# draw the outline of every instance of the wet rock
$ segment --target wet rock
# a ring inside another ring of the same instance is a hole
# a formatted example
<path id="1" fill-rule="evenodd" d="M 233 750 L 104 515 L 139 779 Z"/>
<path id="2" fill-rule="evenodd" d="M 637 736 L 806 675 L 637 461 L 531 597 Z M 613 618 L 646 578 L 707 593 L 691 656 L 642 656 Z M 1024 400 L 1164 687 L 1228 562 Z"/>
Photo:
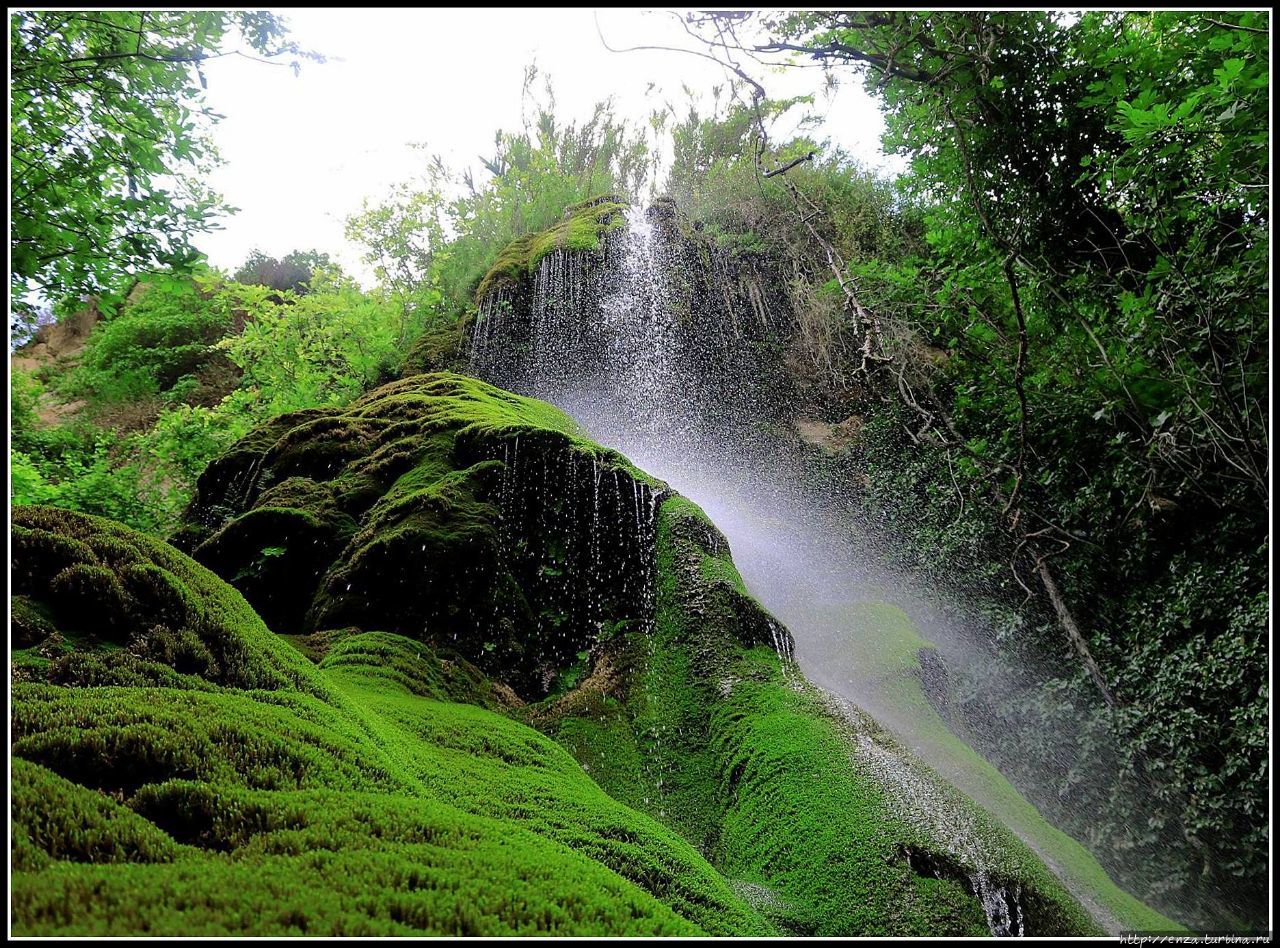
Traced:
<path id="1" fill-rule="evenodd" d="M 646 589 L 651 588 L 654 488 L 623 459 L 583 439 L 569 417 L 546 405 L 447 372 L 417 375 L 376 390 L 346 409 L 288 414 L 250 433 L 202 476 L 181 537 L 195 557 L 237 587 L 277 632 L 296 634 L 343 626 L 385 629 L 455 650 L 526 697 L 547 694 L 559 674 L 596 643 L 605 627 L 646 622 Z"/>

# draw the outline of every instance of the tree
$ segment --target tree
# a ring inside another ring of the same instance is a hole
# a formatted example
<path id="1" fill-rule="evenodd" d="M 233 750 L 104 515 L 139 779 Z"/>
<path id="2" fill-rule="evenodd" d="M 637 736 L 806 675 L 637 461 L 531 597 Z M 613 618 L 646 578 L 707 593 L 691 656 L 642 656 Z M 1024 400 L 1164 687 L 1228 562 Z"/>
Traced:
<path id="1" fill-rule="evenodd" d="M 229 35 L 237 34 L 256 58 L 282 65 L 285 55 L 296 72 L 299 58 L 321 59 L 284 40 L 285 25 L 265 11 L 39 11 L 11 12 L 11 291 L 17 320 L 32 320 L 35 304 L 22 301 L 35 294 L 55 303 L 101 293 L 135 270 L 187 266 L 196 255 L 190 239 L 212 228 L 214 215 L 230 210 L 203 180 L 218 157 L 207 133 L 220 117 L 202 104 L 205 78 L 200 64 L 215 57 L 252 54 L 223 46 Z"/>
<path id="2" fill-rule="evenodd" d="M 309 290 L 315 271 L 321 267 L 331 270 L 338 269 L 327 254 L 317 251 L 294 251 L 279 259 L 268 256 L 260 250 L 254 249 L 248 256 L 245 262 L 235 273 L 233 278 L 236 282 L 264 286 L 279 290 L 289 290 L 304 296 Z"/>
<path id="3" fill-rule="evenodd" d="M 1008 389 L 1034 382 L 1024 316 L 1037 307 L 1046 339 L 1078 338 L 1105 361 L 1092 408 L 1130 428 L 1124 440 L 1147 456 L 1164 494 L 1194 494 L 1214 506 L 1266 503 L 1266 299 L 1269 37 L 1262 14 L 1240 13 L 1218 18 L 1186 11 L 1152 14 L 1093 12 L 1073 19 L 1050 13 L 895 13 L 796 13 L 767 24 L 774 38 L 748 45 L 755 55 L 803 53 L 827 65 L 857 65 L 887 111 L 887 146 L 913 159 L 904 183 L 929 207 L 938 255 L 956 274 L 994 265 L 1011 304 L 1021 355 Z M 714 14 L 721 36 L 734 36 L 743 14 Z M 1008 463 L 1024 448 L 1025 431 L 1010 432 Z"/>

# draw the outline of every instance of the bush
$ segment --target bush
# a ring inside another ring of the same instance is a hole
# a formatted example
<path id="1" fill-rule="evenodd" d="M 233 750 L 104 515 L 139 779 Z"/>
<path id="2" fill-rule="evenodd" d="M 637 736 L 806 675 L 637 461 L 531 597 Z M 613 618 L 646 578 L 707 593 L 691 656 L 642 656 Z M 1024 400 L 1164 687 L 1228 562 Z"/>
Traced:
<path id="1" fill-rule="evenodd" d="M 178 381 L 197 372 L 211 357 L 213 344 L 233 326 L 232 316 L 226 309 L 213 305 L 207 289 L 191 279 L 174 276 L 151 275 L 141 285 L 141 294 L 134 302 L 125 304 L 115 316 L 104 321 L 89 338 L 81 366 L 68 377 L 66 391 L 100 404 L 128 401 L 169 391 Z"/>

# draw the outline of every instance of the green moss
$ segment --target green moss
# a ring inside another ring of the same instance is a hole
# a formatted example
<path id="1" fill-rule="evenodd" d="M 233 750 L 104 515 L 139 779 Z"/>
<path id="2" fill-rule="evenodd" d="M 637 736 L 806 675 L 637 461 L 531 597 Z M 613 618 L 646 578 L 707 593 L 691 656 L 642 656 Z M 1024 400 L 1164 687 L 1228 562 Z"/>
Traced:
<path id="1" fill-rule="evenodd" d="M 195 672 L 213 684 L 235 687 L 272 689 L 296 686 L 302 679 L 301 657 L 268 631 L 242 597 L 207 570 L 194 563 L 167 544 L 104 519 L 58 509 L 20 506 L 13 510 L 14 592 L 49 617 L 58 637 L 76 642 L 74 653 L 53 664 L 52 671 L 62 683 L 75 684 L 74 670 L 80 666 L 96 686 L 109 683 L 113 667 L 133 684 L 141 670 L 149 666 L 167 669 L 168 676 Z M 108 661 L 83 661 L 96 650 L 123 646 L 123 653 Z"/>
<path id="2" fill-rule="evenodd" d="M 426 330 L 414 341 L 405 357 L 400 373 L 402 377 L 441 371 L 465 371 L 466 363 L 463 352 L 469 320 L 460 319 L 456 324 Z"/>
<path id="3" fill-rule="evenodd" d="M 632 721 L 622 704 L 613 698 L 598 696 L 590 707 L 578 707 L 573 714 L 557 715 L 556 723 L 548 729 L 551 734 L 613 798 L 642 810 L 649 810 L 648 802 L 644 796 L 644 759 L 633 728 Z"/>
<path id="4" fill-rule="evenodd" d="M 607 194 L 567 207 L 563 219 L 547 230 L 519 237 L 504 249 L 481 280 L 475 295 L 477 304 L 499 287 L 518 284 L 522 278 L 533 273 L 543 258 L 557 249 L 584 250 L 590 251 L 599 249 L 602 236 L 623 226 L 626 204 L 616 195 Z"/>
<path id="5" fill-rule="evenodd" d="M 25 649 L 45 641 L 57 632 L 56 626 L 48 609 L 26 596 L 17 595 L 11 598 L 11 644 L 16 649 Z"/>
<path id="6" fill-rule="evenodd" d="M 12 761 L 12 820 L 25 831 L 15 835 L 15 869 L 21 872 L 44 868 L 56 861 L 83 863 L 143 863 L 172 861 L 180 850 L 170 836 L 116 801 L 71 782 L 36 764 L 17 758 Z"/>
<path id="7" fill-rule="evenodd" d="M 768 933 L 772 930 L 685 841 L 658 823 L 613 800 L 556 743 L 502 713 L 515 699 L 465 662 L 403 637 L 379 632 L 327 633 L 319 665 L 267 632 L 234 591 L 166 545 L 101 520 L 22 507 L 16 514 L 30 532 L 73 531 L 89 550 L 101 535 L 129 544 L 142 559 L 181 582 L 197 611 L 242 610 L 223 632 L 241 638 L 242 652 L 283 671 L 267 688 L 228 688 L 206 679 L 204 690 L 159 682 L 127 687 L 18 683 L 14 692 L 14 929 L 24 934 L 637 934 Z"/>
<path id="8" fill-rule="evenodd" d="M 791 909 L 792 924 L 805 934 L 985 934 L 985 919 L 972 898 L 957 887 L 922 881 L 894 852 L 894 846 L 910 832 L 888 814 L 876 783 L 852 769 L 850 748 L 814 700 L 788 686 L 772 643 L 767 618 L 746 596 L 723 539 L 688 502 L 664 504 L 659 541 L 659 606 L 655 648 L 639 722 L 655 735 L 655 755 L 661 766 L 661 806 L 678 815 L 725 874 L 768 889 Z"/>
<path id="9" fill-rule="evenodd" d="M 922 835 L 890 813 L 875 779 L 857 769 L 848 743 L 811 696 L 780 686 L 771 672 L 777 656 L 759 648 L 753 658 L 760 670 L 736 683 L 713 724 L 712 737 L 729 767 L 725 791 L 729 800 L 716 844 L 717 863 L 726 873 L 768 886 L 784 900 L 801 907 L 815 935 L 987 935 L 986 917 L 970 894 L 953 880 L 921 878 L 900 855 L 904 844 Z M 937 850 L 940 841 L 929 839 L 919 843 Z"/>
<path id="10" fill-rule="evenodd" d="M 471 664 L 459 658 L 444 659 L 422 644 L 391 634 L 379 632 L 363 633 L 352 628 L 327 648 L 319 664 L 332 675 L 356 675 L 371 686 L 376 683 L 381 687 L 402 689 L 415 695 L 445 702 L 471 703 L 488 709 L 501 710 L 519 702 L 510 691 L 497 686 Z"/>
<path id="11" fill-rule="evenodd" d="M 922 655 L 933 649 L 902 610 L 886 603 L 866 603 L 842 611 L 835 624 L 849 633 L 845 644 L 852 658 L 850 666 L 861 670 L 864 687 L 874 688 L 884 707 L 897 723 L 903 740 L 936 766 L 946 779 L 975 798 L 991 802 L 1007 826 L 1034 847 L 1074 891 L 1088 894 L 1122 929 L 1176 931 L 1182 926 L 1153 910 L 1117 886 L 1083 845 L 1050 824 L 996 769 L 953 732 L 931 704 L 923 688 Z"/>

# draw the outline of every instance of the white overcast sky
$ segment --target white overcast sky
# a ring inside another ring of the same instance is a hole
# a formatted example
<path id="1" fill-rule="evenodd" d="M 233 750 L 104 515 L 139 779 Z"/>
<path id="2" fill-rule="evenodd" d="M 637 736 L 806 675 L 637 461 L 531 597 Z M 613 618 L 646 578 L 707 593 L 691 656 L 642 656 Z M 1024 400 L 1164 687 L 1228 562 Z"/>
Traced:
<path id="1" fill-rule="evenodd" d="M 239 212 L 197 243 L 216 267 L 235 268 L 254 247 L 277 257 L 297 248 L 325 251 L 354 273 L 368 276 L 343 236 L 343 221 L 367 197 L 377 200 L 393 183 L 413 177 L 426 157 L 408 144 L 422 141 L 456 167 L 478 165 L 477 154 L 491 154 L 495 130 L 519 128 L 524 67 L 534 62 L 554 83 L 558 113 L 566 120 L 585 119 L 595 101 L 613 96 L 618 114 L 642 120 L 664 97 L 679 106 L 684 100 L 683 85 L 700 92 L 726 80 L 721 67 L 686 54 L 656 51 L 613 53 L 602 46 L 595 18 L 611 46 L 663 45 L 693 48 L 692 42 L 671 14 L 616 10 L 307 10 L 281 10 L 296 42 L 329 58 L 325 63 L 304 62 L 297 78 L 290 69 L 229 57 L 206 64 L 208 105 L 225 116 L 213 132 L 226 164 L 215 172 L 211 183 Z M 882 168 L 886 162 L 878 147 L 883 124 L 875 106 L 851 75 L 832 99 L 818 99 L 827 121 L 821 131 L 868 164 Z M 751 66 L 773 98 L 820 90 L 822 74 L 814 68 L 771 73 Z"/>

